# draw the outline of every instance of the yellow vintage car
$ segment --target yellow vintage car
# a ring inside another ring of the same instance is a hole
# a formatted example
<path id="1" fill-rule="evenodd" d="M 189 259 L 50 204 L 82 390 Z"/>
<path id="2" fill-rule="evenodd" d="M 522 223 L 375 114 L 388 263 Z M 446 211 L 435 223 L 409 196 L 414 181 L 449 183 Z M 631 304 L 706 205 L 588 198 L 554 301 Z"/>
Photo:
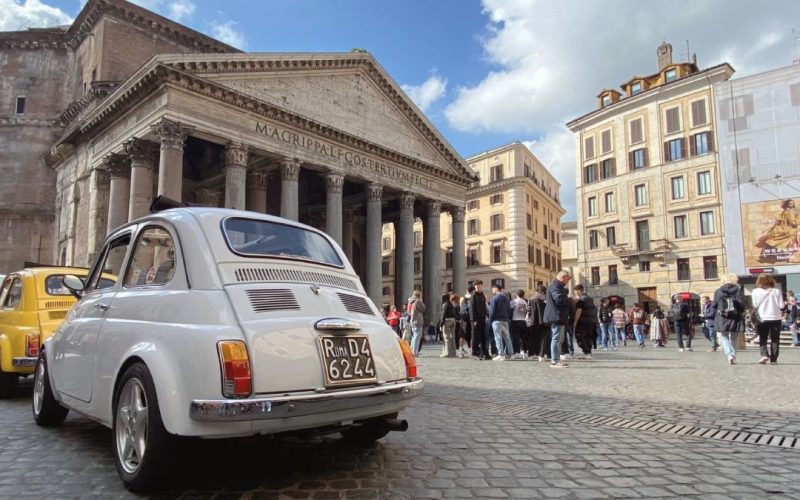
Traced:
<path id="1" fill-rule="evenodd" d="M 64 267 L 30 267 L 7 275 L 3 280 L 0 295 L 0 397 L 8 397 L 14 395 L 20 377 L 29 375 L 33 373 L 41 344 L 50 337 L 66 317 L 77 298 L 62 284 L 63 277 L 70 274 L 85 278 L 87 269 Z M 109 286 L 114 284 L 114 276 L 104 276 Z"/>

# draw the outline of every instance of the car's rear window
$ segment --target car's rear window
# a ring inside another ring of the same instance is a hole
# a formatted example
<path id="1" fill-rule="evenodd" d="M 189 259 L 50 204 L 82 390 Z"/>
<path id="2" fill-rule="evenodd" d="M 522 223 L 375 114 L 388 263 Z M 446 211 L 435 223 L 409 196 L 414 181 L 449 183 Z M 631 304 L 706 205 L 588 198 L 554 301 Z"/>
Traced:
<path id="1" fill-rule="evenodd" d="M 45 291 L 48 295 L 59 296 L 67 296 L 72 295 L 70 291 L 63 283 L 64 274 L 55 274 L 47 276 L 45 280 Z M 98 288 L 108 288 L 113 287 L 115 281 L 104 278 L 101 278 L 101 286 Z M 85 275 L 75 275 L 85 281 L 86 277 Z"/>
<path id="2" fill-rule="evenodd" d="M 335 249 L 325 237 L 318 233 L 293 226 L 260 220 L 237 218 L 231 218 L 224 221 L 223 228 L 227 243 L 233 252 L 244 255 L 309 260 L 325 264 L 341 267 L 343 263 Z"/>

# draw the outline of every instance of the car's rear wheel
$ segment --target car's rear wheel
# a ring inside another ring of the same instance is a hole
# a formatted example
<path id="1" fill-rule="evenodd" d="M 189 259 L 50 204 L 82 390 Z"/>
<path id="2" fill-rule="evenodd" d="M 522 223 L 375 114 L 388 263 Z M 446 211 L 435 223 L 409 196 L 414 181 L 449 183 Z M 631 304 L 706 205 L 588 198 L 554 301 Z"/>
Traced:
<path id="1" fill-rule="evenodd" d="M 369 445 L 386 436 L 392 429 L 387 423 L 387 419 L 396 419 L 399 414 L 395 413 L 368 420 L 341 431 L 341 434 L 345 441 L 357 445 Z"/>
<path id="2" fill-rule="evenodd" d="M 112 438 L 116 469 L 126 488 L 135 492 L 146 491 L 158 487 L 167 474 L 173 450 L 174 438 L 163 426 L 154 384 L 148 368 L 143 363 L 136 363 L 128 368 L 119 382 L 114 401 L 114 412 Z"/>
<path id="3" fill-rule="evenodd" d="M 0 398 L 4 399 L 13 397 L 18 393 L 19 375 L 16 373 L 11 373 L 0 371 Z"/>
<path id="4" fill-rule="evenodd" d="M 42 354 L 37 361 L 34 377 L 34 383 L 32 403 L 33 418 L 38 426 L 56 426 L 61 424 L 65 419 L 69 410 L 61 405 L 55 398 L 50 383 L 47 368 L 45 356 Z"/>

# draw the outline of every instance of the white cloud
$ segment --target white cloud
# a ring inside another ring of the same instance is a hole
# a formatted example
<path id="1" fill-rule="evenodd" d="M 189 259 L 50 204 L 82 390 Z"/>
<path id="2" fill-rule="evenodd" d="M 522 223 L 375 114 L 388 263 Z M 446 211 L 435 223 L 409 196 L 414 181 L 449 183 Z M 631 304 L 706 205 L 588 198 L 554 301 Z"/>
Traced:
<path id="1" fill-rule="evenodd" d="M 557 126 L 545 132 L 541 138 L 523 142 L 561 184 L 560 195 L 562 205 L 565 210 L 567 219 L 574 219 L 576 214 L 575 197 L 576 183 L 574 135 L 565 128 Z"/>
<path id="2" fill-rule="evenodd" d="M 433 75 L 420 85 L 400 85 L 404 91 L 423 112 L 427 112 L 431 105 L 446 94 L 447 80 L 437 75 Z"/>
<path id="3" fill-rule="evenodd" d="M 243 32 L 235 28 L 237 22 L 230 20 L 226 21 L 215 21 L 211 23 L 211 36 L 216 39 L 231 46 L 241 49 L 245 49 L 246 41 Z"/>
<path id="4" fill-rule="evenodd" d="M 183 22 L 193 14 L 196 9 L 196 5 L 190 0 L 128 0 L 144 8 L 165 16 L 176 22 Z"/>
<path id="5" fill-rule="evenodd" d="M 72 18 L 63 11 L 58 8 L 47 5 L 38 0 L 26 0 L 22 1 L 6 0 L 0 0 L 0 31 L 21 31 L 31 27 L 47 27 L 72 24 Z"/>
<path id="6" fill-rule="evenodd" d="M 701 2 L 631 2 L 627 0 L 564 0 L 557 2 L 542 0 L 483 0 L 484 13 L 489 21 L 482 39 L 485 60 L 494 66 L 478 84 L 456 88 L 456 98 L 443 110 L 448 123 L 457 130 L 476 133 L 508 133 L 540 138 L 531 142 L 534 154 L 548 154 L 562 162 L 574 155 L 574 144 L 568 140 L 564 122 L 594 109 L 597 94 L 602 88 L 615 87 L 634 76 L 657 72 L 656 47 L 665 39 L 673 44 L 673 61 L 686 60 L 686 42 L 687 38 L 701 68 L 724 62 L 730 62 L 739 76 L 790 64 L 792 59 L 791 23 L 800 16 L 800 3 L 795 0 L 776 0 L 755 8 L 749 0 L 705 0 Z M 575 166 L 552 166 L 543 158 L 539 158 L 554 171 L 563 185 L 562 199 L 565 206 L 574 207 Z M 565 152 L 555 152 L 554 147 L 565 147 Z M 575 218 L 574 208 L 566 217 Z"/>

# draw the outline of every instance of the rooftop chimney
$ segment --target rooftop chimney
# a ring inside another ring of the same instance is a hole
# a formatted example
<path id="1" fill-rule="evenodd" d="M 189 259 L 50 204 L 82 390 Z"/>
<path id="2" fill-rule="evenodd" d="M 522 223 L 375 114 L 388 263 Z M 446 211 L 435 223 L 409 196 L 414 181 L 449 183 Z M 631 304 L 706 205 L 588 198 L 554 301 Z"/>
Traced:
<path id="1" fill-rule="evenodd" d="M 670 43 L 664 42 L 658 47 L 657 51 L 659 71 L 672 64 L 672 47 Z"/>

